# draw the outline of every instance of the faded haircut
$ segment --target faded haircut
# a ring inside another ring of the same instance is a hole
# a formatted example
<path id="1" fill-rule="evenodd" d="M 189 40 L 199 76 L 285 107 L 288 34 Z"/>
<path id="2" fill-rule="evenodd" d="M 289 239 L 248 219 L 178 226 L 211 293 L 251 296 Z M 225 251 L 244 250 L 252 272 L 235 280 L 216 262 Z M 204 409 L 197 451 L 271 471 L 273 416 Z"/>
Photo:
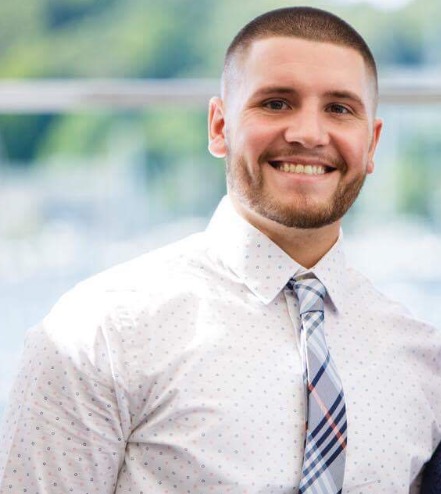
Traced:
<path id="1" fill-rule="evenodd" d="M 227 49 L 224 66 L 222 87 L 224 87 L 232 66 L 238 56 L 243 56 L 252 43 L 258 40 L 271 37 L 294 37 L 313 41 L 330 43 L 352 48 L 362 56 L 373 79 L 375 88 L 375 99 L 377 99 L 378 89 L 378 78 L 375 60 L 367 44 L 359 33 L 345 21 L 332 13 L 312 7 L 288 7 L 270 11 L 259 16 L 252 20 L 239 31 Z"/>

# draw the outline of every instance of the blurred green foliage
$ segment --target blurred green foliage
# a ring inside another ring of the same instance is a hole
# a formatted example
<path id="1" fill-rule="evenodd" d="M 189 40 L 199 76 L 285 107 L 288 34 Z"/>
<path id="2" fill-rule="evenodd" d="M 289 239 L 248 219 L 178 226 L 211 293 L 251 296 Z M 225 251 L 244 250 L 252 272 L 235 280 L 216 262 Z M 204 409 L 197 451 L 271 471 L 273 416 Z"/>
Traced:
<path id="1" fill-rule="evenodd" d="M 441 153 L 441 137 L 438 127 L 432 124 L 436 119 L 439 108 L 434 107 L 430 111 L 426 110 L 426 119 L 422 120 L 414 114 L 414 132 L 407 141 L 403 143 L 399 171 L 397 175 L 398 188 L 401 192 L 398 198 L 398 212 L 418 217 L 422 217 L 436 225 L 440 223 L 439 206 L 435 201 L 441 190 L 441 168 L 439 164 L 439 157 Z"/>
<path id="2" fill-rule="evenodd" d="M 35 1 L 0 2 L 0 78 L 127 77 L 173 77 L 192 76 L 205 77 L 218 76 L 224 51 L 228 43 L 240 27 L 251 18 L 268 9 L 286 6 L 285 1 L 263 0 L 248 2 L 201 0 L 163 0 L 159 2 L 152 0 L 42 0 Z M 441 65 L 441 53 L 439 49 L 441 42 L 441 34 L 436 19 L 440 19 L 441 5 L 438 0 L 413 1 L 400 10 L 378 10 L 366 3 L 321 2 L 312 0 L 309 4 L 327 8 L 344 17 L 363 33 L 372 47 L 380 66 L 387 64 L 421 65 L 428 62 Z M 291 5 L 305 3 L 293 1 Z"/>

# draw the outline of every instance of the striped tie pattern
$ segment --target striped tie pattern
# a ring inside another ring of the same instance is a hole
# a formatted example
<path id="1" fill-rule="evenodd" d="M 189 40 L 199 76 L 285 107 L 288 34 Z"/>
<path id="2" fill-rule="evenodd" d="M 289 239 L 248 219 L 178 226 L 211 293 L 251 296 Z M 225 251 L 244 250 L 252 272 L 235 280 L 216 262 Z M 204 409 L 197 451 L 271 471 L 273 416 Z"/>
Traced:
<path id="1" fill-rule="evenodd" d="M 342 385 L 334 363 L 331 357 L 325 340 L 324 329 L 324 299 L 326 290 L 322 283 L 316 278 L 292 278 L 287 286 L 296 293 L 299 301 L 302 324 L 302 344 L 305 363 L 305 382 L 307 397 L 307 414 L 305 447 L 301 481 L 299 488 L 299 494 L 337 494 L 342 492 L 345 465 L 347 438 L 347 425 L 345 403 Z"/>

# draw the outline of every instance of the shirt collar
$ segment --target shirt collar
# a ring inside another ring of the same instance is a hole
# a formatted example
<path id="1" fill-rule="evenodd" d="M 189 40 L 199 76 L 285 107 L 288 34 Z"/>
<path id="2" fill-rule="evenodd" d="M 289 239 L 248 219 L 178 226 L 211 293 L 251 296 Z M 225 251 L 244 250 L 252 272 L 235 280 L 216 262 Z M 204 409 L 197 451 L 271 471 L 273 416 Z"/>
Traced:
<path id="1" fill-rule="evenodd" d="M 346 260 L 343 245 L 343 235 L 341 231 L 337 241 L 334 245 L 310 271 L 321 281 L 326 288 L 328 295 L 337 311 L 342 310 L 347 299 L 347 281 Z"/>
<path id="2" fill-rule="evenodd" d="M 306 272 L 312 272 L 325 286 L 330 298 L 338 310 L 344 300 L 344 295 L 343 291 L 345 279 L 345 265 L 344 254 L 341 243 L 341 237 L 328 253 L 312 268 L 307 270 L 300 265 L 264 234 L 249 223 L 236 212 L 229 198 L 225 195 L 214 214 L 206 230 L 212 246 L 223 263 L 236 274 L 263 303 L 269 304 L 284 288 L 291 277 Z"/>

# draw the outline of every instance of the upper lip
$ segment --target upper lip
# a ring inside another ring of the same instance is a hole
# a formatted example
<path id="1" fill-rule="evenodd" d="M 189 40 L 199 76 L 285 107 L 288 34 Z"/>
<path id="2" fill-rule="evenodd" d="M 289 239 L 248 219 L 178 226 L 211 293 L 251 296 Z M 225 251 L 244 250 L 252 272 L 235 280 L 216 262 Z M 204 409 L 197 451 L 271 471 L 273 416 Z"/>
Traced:
<path id="1" fill-rule="evenodd" d="M 278 163 L 289 163 L 297 165 L 297 164 L 307 166 L 307 165 L 314 166 L 320 166 L 325 168 L 334 169 L 338 168 L 333 164 L 318 158 L 313 158 L 290 156 L 277 156 L 273 158 L 268 159 L 269 164 L 277 162 Z"/>

